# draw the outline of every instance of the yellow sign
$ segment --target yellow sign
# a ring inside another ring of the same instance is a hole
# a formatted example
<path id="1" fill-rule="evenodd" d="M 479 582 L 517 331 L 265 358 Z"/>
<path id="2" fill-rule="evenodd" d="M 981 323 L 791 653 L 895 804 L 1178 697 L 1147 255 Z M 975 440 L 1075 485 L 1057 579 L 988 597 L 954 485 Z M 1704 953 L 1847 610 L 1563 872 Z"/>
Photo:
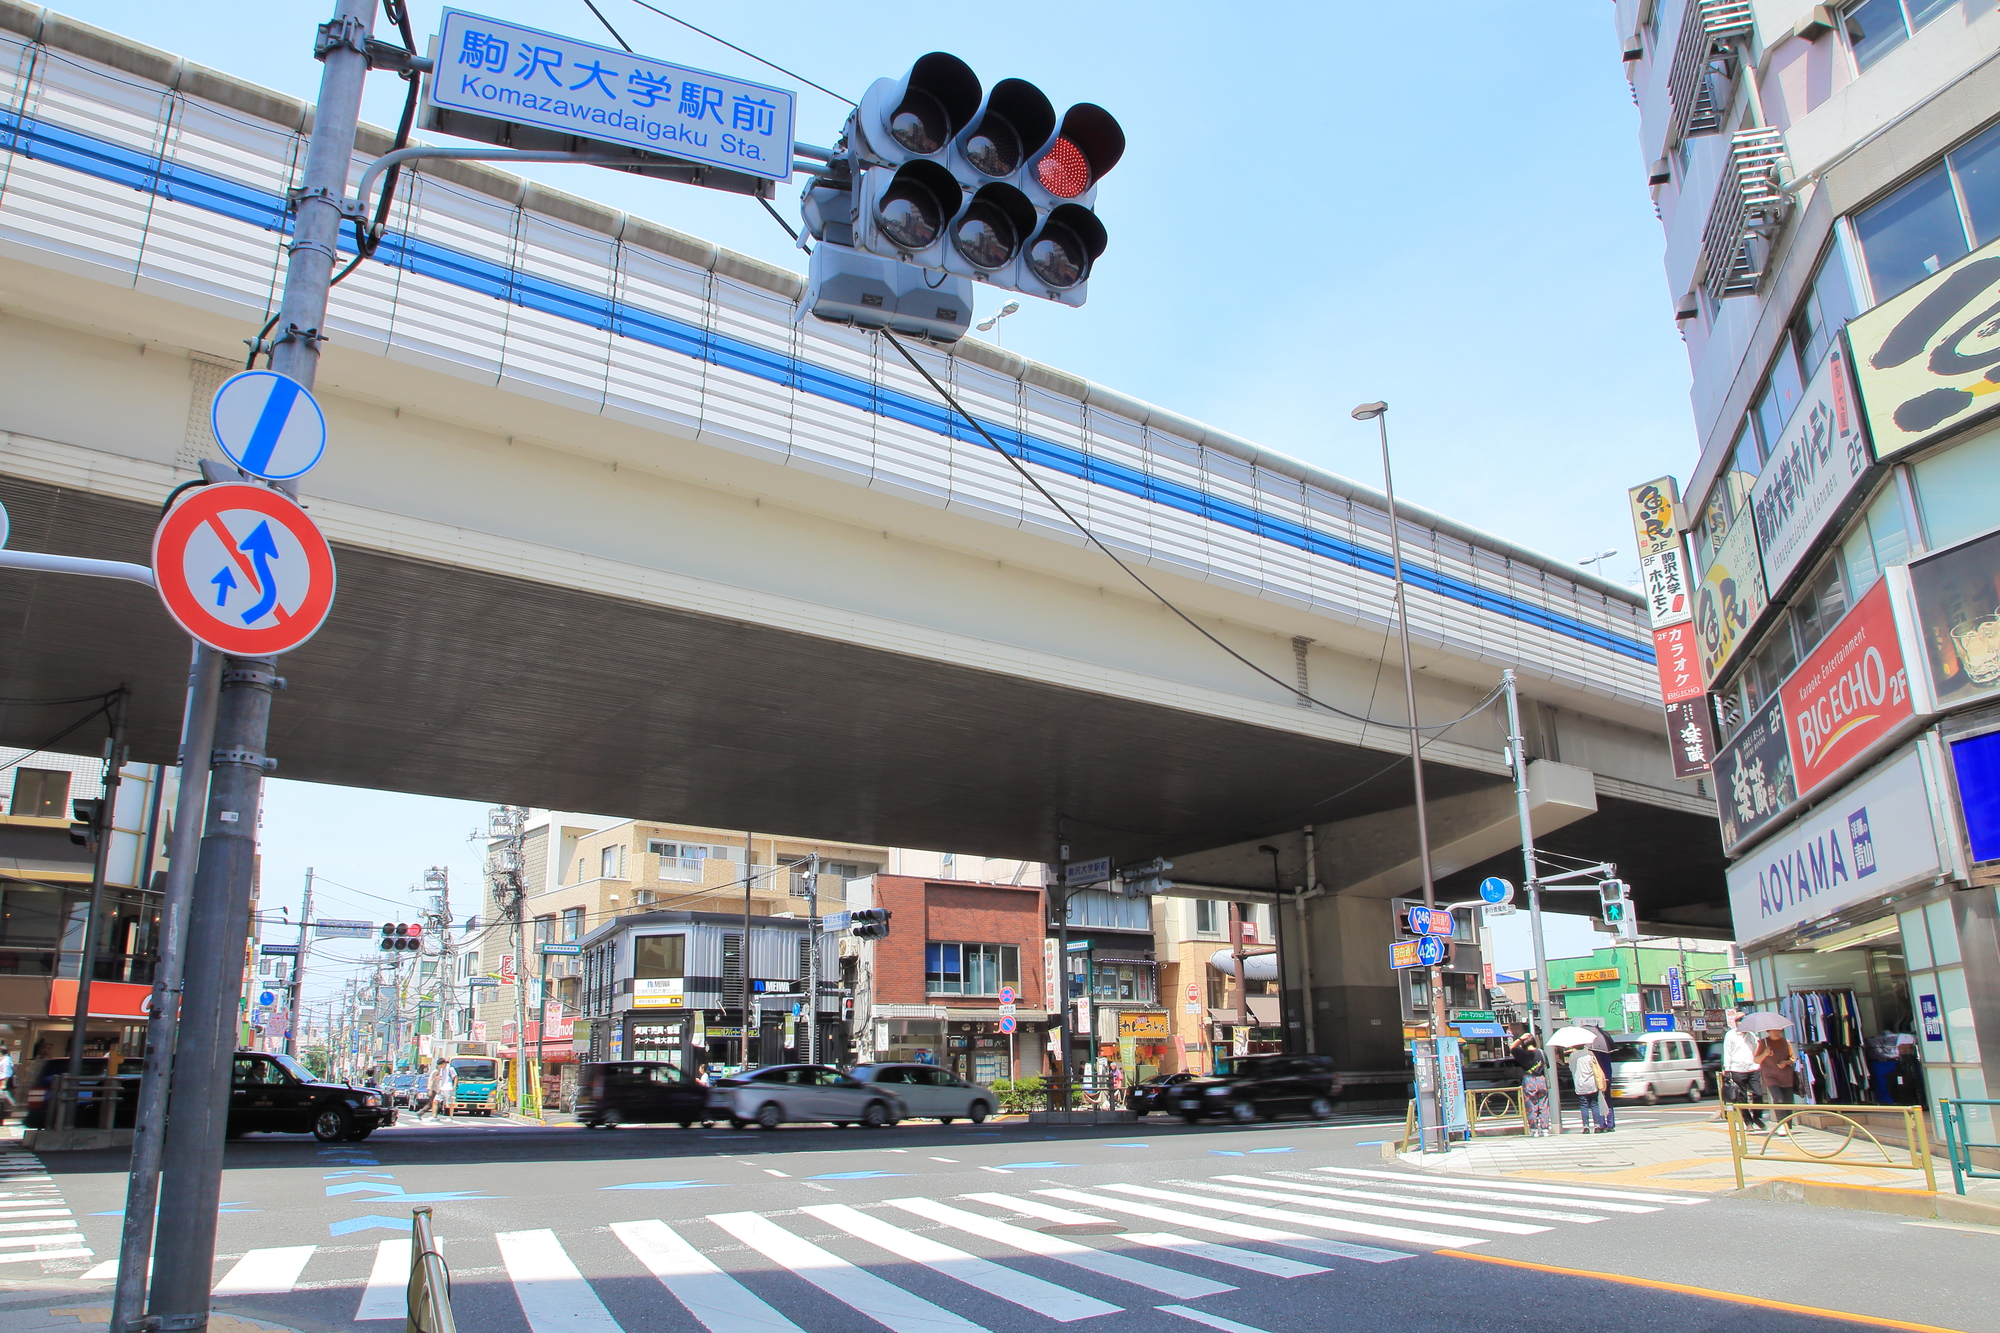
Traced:
<path id="1" fill-rule="evenodd" d="M 1618 981 L 1620 974 L 1617 968 L 1594 969 L 1580 970 L 1574 974 L 1573 980 L 1577 983 L 1585 983 L 1605 981 Z"/>
<path id="2" fill-rule="evenodd" d="M 1671 475 L 1630 489 L 1629 498 L 1641 557 L 1657 555 L 1680 547 L 1676 510 L 1679 498 L 1677 482 Z"/>
<path id="3" fill-rule="evenodd" d="M 684 997 L 680 995 L 662 994 L 641 994 L 634 995 L 634 1009 L 677 1008 L 684 1006 Z"/>
<path id="4" fill-rule="evenodd" d="M 1169 1037 L 1168 1017 L 1164 1011 L 1142 1011 L 1138 1012 L 1120 1012 L 1118 1016 L 1118 1034 L 1121 1038 L 1166 1041 Z"/>

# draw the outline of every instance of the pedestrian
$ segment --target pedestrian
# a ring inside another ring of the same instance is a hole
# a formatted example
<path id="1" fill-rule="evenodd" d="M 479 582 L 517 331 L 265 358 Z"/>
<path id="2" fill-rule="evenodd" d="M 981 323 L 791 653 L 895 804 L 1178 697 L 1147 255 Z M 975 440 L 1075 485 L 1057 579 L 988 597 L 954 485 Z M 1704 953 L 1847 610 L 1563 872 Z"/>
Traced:
<path id="1" fill-rule="evenodd" d="M 1602 1072 L 1594 1051 L 1587 1046 L 1578 1046 L 1569 1053 L 1568 1062 L 1574 1088 L 1578 1097 L 1582 1132 L 1587 1134 L 1599 1131 L 1605 1113 Z"/>
<path id="2" fill-rule="evenodd" d="M 1765 1128 L 1764 1114 L 1758 1107 L 1765 1093 L 1759 1076 L 1756 1044 L 1750 1035 L 1741 1028 L 1741 1021 L 1751 1012 L 1743 1008 L 1732 1017 L 1730 1030 L 1723 1041 L 1723 1103 L 1734 1102 L 1748 1104 L 1746 1119 L 1758 1129 Z"/>
<path id="3" fill-rule="evenodd" d="M 1593 1044 L 1591 1051 L 1599 1067 L 1600 1076 L 1601 1100 L 1600 1104 L 1602 1133 L 1615 1131 L 1615 1106 L 1611 1099 L 1612 1077 L 1611 1060 L 1607 1045 Z"/>
<path id="4" fill-rule="evenodd" d="M 13 1085 L 16 1069 L 15 1061 L 11 1049 L 0 1046 L 0 1120 L 11 1118 L 15 1109 L 15 1100 L 13 1094 Z"/>
<path id="5" fill-rule="evenodd" d="M 1794 1090 L 1797 1078 L 1796 1055 L 1790 1042 L 1782 1031 L 1773 1030 L 1765 1033 L 1757 1043 L 1754 1052 L 1760 1081 L 1767 1101 L 1775 1105 L 1790 1105 L 1795 1101 Z M 1789 1116 L 1779 1117 L 1777 1133 L 1789 1138 Z"/>
<path id="6" fill-rule="evenodd" d="M 1524 1030 L 1510 1044 L 1510 1053 L 1522 1072 L 1522 1111 L 1527 1134 L 1532 1137 L 1544 1137 L 1550 1134 L 1550 1110 L 1547 1075 L 1547 1062 L 1532 1031 Z"/>
<path id="7" fill-rule="evenodd" d="M 430 1086 L 431 1110 L 433 1117 L 441 1116 L 450 1117 L 455 1113 L 455 1092 L 456 1078 L 455 1071 L 449 1061 L 439 1060 L 433 1067 Z"/>

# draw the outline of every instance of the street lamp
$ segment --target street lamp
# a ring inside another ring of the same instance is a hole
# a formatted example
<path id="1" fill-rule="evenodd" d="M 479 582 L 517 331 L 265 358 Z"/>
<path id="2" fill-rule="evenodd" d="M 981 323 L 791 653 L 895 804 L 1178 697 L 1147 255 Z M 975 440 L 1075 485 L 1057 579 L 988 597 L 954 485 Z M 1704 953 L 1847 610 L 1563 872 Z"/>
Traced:
<path id="1" fill-rule="evenodd" d="M 993 332 L 995 345 L 1000 347 L 1001 341 L 997 329 L 1002 320 L 1019 312 L 1021 307 L 1019 302 L 1009 301 L 1001 307 L 997 313 L 985 320 L 978 323 L 975 327 L 980 332 Z"/>
<path id="2" fill-rule="evenodd" d="M 1350 415 L 1358 421 L 1377 421 L 1380 440 L 1391 553 L 1405 692 L 1415 809 L 1425 908 L 1436 908 L 1436 897 L 1428 828 L 1420 733 L 1418 729 L 1406 592 L 1386 422 L 1387 402 L 1377 401 L 1356 406 Z M 1427 969 L 1429 1023 L 1432 1069 L 1428 1087 L 1419 1069 L 1418 1096 L 1429 1112 L 1421 1140 L 1424 1152 L 1446 1151 L 1448 1141 L 1442 1118 L 1442 1102 L 1439 1081 L 1444 995 L 1442 967 L 1434 964 Z"/>
<path id="3" fill-rule="evenodd" d="M 1580 567 L 1587 567 L 1600 562 L 1618 553 L 1615 547 L 1598 553 L 1592 556 L 1581 559 L 1575 563 Z"/>

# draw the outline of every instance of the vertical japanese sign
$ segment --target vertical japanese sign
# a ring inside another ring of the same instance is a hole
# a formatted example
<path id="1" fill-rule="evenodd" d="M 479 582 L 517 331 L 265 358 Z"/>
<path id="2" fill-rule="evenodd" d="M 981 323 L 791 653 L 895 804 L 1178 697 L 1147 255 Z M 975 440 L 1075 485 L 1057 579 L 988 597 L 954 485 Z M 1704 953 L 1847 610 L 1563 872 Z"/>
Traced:
<path id="1" fill-rule="evenodd" d="M 780 182 L 790 178 L 795 134 L 794 93 L 454 10 L 445 10 L 438 40 L 437 65 L 427 93 L 432 107 L 721 167 Z"/>
<path id="2" fill-rule="evenodd" d="M 1720 752 L 1715 765 L 1724 849 L 1730 853 L 1798 801 L 1782 699 L 1774 697 Z"/>
<path id="3" fill-rule="evenodd" d="M 1915 715 L 1888 582 L 1884 578 L 1844 616 L 1783 684 L 1780 693 L 1788 720 L 1796 784 L 1800 796 L 1809 793 L 1868 752 Z"/>
<path id="4" fill-rule="evenodd" d="M 1766 588 L 1778 588 L 1795 569 L 1820 532 L 1836 519 L 1844 501 L 1858 490 L 1872 463 L 1849 385 L 1846 353 L 1836 344 L 1812 379 L 1772 451 L 1749 497 L 1749 510 L 1758 534 Z"/>
<path id="5" fill-rule="evenodd" d="M 1739 515 L 1718 547 L 1714 560 L 1708 565 L 1696 595 L 1695 621 L 1702 645 L 1702 666 L 1707 681 L 1716 682 L 1768 602 L 1756 537 L 1756 526 L 1748 514 Z"/>
<path id="6" fill-rule="evenodd" d="M 1654 632 L 1656 663 L 1676 778 L 1689 779 L 1709 772 L 1714 750 L 1714 734 L 1705 695 L 1699 640 L 1693 620 L 1694 602 L 1685 550 L 1678 527 L 1679 493 L 1673 477 L 1664 477 L 1630 489 L 1628 495 L 1639 552 L 1649 622 Z"/>
<path id="7" fill-rule="evenodd" d="M 1705 695 L 1697 695 L 1689 699 L 1666 705 L 1665 709 L 1669 739 L 1676 778 L 1685 779 L 1701 775 L 1712 770 L 1716 749 L 1716 740 L 1711 712 Z"/>

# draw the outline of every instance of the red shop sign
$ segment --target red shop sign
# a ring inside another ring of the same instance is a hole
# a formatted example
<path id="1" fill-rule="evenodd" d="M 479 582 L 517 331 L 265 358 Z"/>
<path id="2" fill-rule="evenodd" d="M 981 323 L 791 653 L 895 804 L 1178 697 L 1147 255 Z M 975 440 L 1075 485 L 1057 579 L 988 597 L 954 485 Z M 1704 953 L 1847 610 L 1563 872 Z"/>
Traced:
<path id="1" fill-rule="evenodd" d="M 1843 618 L 1785 682 L 1782 691 L 1797 792 L 1803 797 L 1914 715 L 1887 582 L 1881 579 Z"/>
<path id="2" fill-rule="evenodd" d="M 1705 689 L 1699 664 L 1695 626 L 1691 620 L 1657 630 L 1654 634 L 1656 655 L 1663 703 L 1672 704 L 1701 695 Z"/>

